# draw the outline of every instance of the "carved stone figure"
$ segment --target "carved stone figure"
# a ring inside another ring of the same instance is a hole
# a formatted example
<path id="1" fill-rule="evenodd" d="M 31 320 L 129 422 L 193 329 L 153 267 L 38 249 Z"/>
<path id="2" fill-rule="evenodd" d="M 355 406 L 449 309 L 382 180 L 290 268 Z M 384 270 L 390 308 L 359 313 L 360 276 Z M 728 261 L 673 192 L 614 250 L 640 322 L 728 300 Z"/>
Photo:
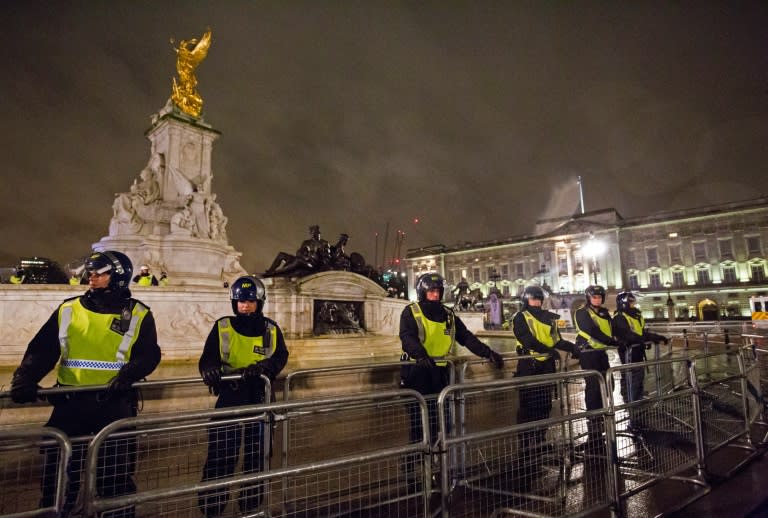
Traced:
<path id="1" fill-rule="evenodd" d="M 195 219 L 189 206 L 187 205 L 171 217 L 170 224 L 170 229 L 172 234 L 192 236 L 197 236 L 198 232 Z"/>
<path id="2" fill-rule="evenodd" d="M 177 62 L 176 66 L 179 79 L 178 83 L 173 77 L 172 95 L 171 99 L 183 112 L 196 118 L 200 116 L 203 104 L 203 100 L 196 89 L 197 80 L 193 72 L 205 58 L 211 43 L 211 32 L 209 28 L 200 39 L 181 40 L 178 47 L 174 48 L 177 54 Z M 171 43 L 175 43 L 172 38 Z"/>
<path id="3" fill-rule="evenodd" d="M 134 204 L 133 196 L 128 193 L 117 193 L 112 206 L 113 210 L 113 216 L 110 222 L 109 231 L 110 236 L 129 234 L 136 234 L 140 232 L 142 226 L 142 222 L 137 213 Z"/>

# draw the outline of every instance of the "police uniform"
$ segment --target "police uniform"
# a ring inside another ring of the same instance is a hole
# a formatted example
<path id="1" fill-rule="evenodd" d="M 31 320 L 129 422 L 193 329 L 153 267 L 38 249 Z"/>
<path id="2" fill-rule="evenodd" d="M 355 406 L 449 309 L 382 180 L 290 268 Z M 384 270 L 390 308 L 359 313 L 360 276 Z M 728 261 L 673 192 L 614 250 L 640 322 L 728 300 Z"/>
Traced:
<path id="1" fill-rule="evenodd" d="M 101 385 L 109 383 L 116 375 L 125 377 L 128 383 L 137 381 L 149 375 L 158 365 L 161 355 L 157 340 L 154 318 L 149 308 L 130 296 L 128 289 L 117 293 L 89 290 L 84 295 L 66 300 L 53 313 L 29 344 L 20 366 L 14 374 L 14 379 L 36 385 L 58 362 L 57 385 L 68 386 Z M 45 426 L 58 428 L 70 437 L 93 435 L 115 420 L 136 415 L 137 397 L 134 391 L 112 392 L 88 391 L 50 398 L 55 408 Z M 135 443 L 130 441 L 119 448 L 108 444 L 99 458 L 98 494 L 107 497 L 133 493 L 136 489 L 132 477 L 135 467 Z M 66 497 L 66 507 L 72 508 L 77 496 L 86 449 L 84 445 L 74 448 L 69 470 L 70 481 Z M 55 490 L 55 468 L 58 458 L 57 450 L 47 450 L 42 486 L 41 506 L 52 506 Z M 132 508 L 121 516 L 132 516 Z"/>
<path id="2" fill-rule="evenodd" d="M 622 364 L 642 362 L 646 359 L 643 344 L 648 341 L 657 343 L 667 340 L 665 336 L 650 332 L 645 329 L 645 322 L 640 310 L 636 308 L 629 308 L 625 310 L 618 310 L 612 320 L 613 333 L 620 342 L 619 353 Z M 645 372 L 644 367 L 622 371 L 621 384 L 621 394 L 626 402 L 631 402 L 642 398 Z"/>
<path id="3" fill-rule="evenodd" d="M 582 369 L 598 370 L 604 376 L 609 367 L 609 362 L 606 350 L 607 346 L 617 346 L 618 342 L 612 338 L 611 317 L 609 311 L 603 306 L 596 308 L 588 304 L 576 310 L 574 314 L 574 320 L 578 332 L 575 343 L 579 353 L 579 361 Z M 602 408 L 603 404 L 598 380 L 591 376 L 586 378 L 585 396 L 586 410 L 592 410 Z"/>
<path id="4" fill-rule="evenodd" d="M 449 368 L 445 359 L 455 342 L 465 346 L 473 353 L 481 357 L 489 358 L 493 351 L 478 339 L 451 310 L 438 301 L 423 301 L 409 304 L 401 313 L 399 334 L 403 352 L 401 359 L 404 363 L 401 369 L 401 387 L 412 389 L 424 395 L 438 394 L 449 382 Z M 412 417 L 411 426 L 411 441 L 421 440 L 421 423 L 417 415 Z M 429 401 L 431 437 L 437 435 L 436 409 L 435 401 Z M 416 362 L 427 357 L 431 358 L 436 365 L 423 365 Z"/>
<path id="5" fill-rule="evenodd" d="M 275 322 L 259 313 L 251 316 L 241 315 L 220 318 L 214 325 L 207 338 L 199 363 L 201 373 L 211 369 L 220 369 L 224 375 L 240 372 L 250 365 L 258 363 L 263 369 L 263 373 L 273 381 L 287 364 L 288 352 L 281 330 Z M 202 481 L 227 477 L 233 474 L 237 463 L 241 440 L 244 434 L 243 473 L 261 472 L 265 451 L 263 422 L 237 425 L 211 426 L 208 431 L 208 455 L 203 471 Z M 262 379 L 247 379 L 221 383 L 215 407 L 220 408 L 265 403 L 265 387 Z M 199 493 L 199 505 L 205 516 L 219 516 L 226 507 L 229 497 L 228 490 L 212 490 Z M 261 504 L 263 489 L 260 484 L 241 490 L 238 500 L 241 511 L 246 512 L 255 510 Z"/>
<path id="6" fill-rule="evenodd" d="M 518 361 L 516 376 L 524 376 L 556 373 L 556 349 L 571 352 L 573 348 L 572 343 L 562 339 L 557 326 L 559 315 L 530 305 L 528 308 L 515 314 L 512 324 L 514 334 L 519 344 L 518 349 L 518 354 L 525 355 L 539 355 L 531 359 Z M 552 385 L 531 388 L 524 388 L 520 390 L 520 405 L 518 411 L 518 423 L 522 423 L 549 418 L 552 406 Z"/>
<path id="7" fill-rule="evenodd" d="M 158 286 L 158 281 L 156 277 L 150 273 L 145 274 L 139 274 L 133 277 L 133 282 L 140 286 Z"/>

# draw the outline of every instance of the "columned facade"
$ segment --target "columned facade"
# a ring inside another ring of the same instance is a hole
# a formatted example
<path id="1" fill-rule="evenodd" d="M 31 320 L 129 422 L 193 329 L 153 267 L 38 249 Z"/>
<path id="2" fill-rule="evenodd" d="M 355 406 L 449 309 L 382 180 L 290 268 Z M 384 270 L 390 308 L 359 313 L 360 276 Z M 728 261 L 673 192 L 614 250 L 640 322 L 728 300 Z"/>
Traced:
<path id="1" fill-rule="evenodd" d="M 688 210 L 672 211 L 634 218 L 623 218 L 612 208 L 572 216 L 538 221 L 534 234 L 496 241 L 448 246 L 438 245 L 426 248 L 409 250 L 406 263 L 413 280 L 425 271 L 438 271 L 445 276 L 451 290 L 464 276 L 473 289 L 478 288 L 487 294 L 492 286 L 497 285 L 511 310 L 526 285 L 540 285 L 550 293 L 549 305 L 554 308 L 576 308 L 583 302 L 583 291 L 590 284 L 602 284 L 609 292 L 609 306 L 613 306 L 613 294 L 625 288 L 638 293 L 645 318 L 668 319 L 696 318 L 706 320 L 749 316 L 748 296 L 768 293 L 766 274 L 766 245 L 768 241 L 768 197 L 752 200 Z"/>

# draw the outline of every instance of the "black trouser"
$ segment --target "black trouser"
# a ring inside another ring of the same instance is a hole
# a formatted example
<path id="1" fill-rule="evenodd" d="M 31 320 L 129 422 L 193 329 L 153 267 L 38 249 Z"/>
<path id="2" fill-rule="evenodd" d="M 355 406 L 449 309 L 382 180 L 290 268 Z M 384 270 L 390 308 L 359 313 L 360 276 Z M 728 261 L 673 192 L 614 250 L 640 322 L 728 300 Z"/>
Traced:
<path id="1" fill-rule="evenodd" d="M 111 397 L 102 392 L 84 393 L 67 396 L 60 396 L 55 403 L 53 411 L 46 425 L 60 429 L 71 438 L 82 436 L 93 435 L 115 420 L 136 415 L 136 395 L 132 393 Z M 136 442 L 134 437 L 119 439 L 108 439 L 99 450 L 96 482 L 98 495 L 105 497 L 112 497 L 135 493 L 137 489 L 132 478 L 136 467 Z M 76 502 L 88 444 L 81 443 L 73 446 L 72 457 L 67 470 L 69 478 L 63 515 L 66 515 Z M 45 456 L 45 465 L 41 484 L 42 498 L 40 504 L 45 507 L 53 505 L 55 494 L 56 466 L 59 461 L 59 449 L 46 447 L 41 449 Z M 121 517 L 132 517 L 135 513 L 133 506 L 120 511 L 107 513 L 102 516 Z"/>
<path id="2" fill-rule="evenodd" d="M 401 367 L 401 387 L 415 390 L 424 396 L 434 396 L 440 393 L 449 383 L 449 367 L 429 367 L 411 364 Z M 422 441 L 423 432 L 421 416 L 418 404 L 408 404 L 410 424 L 410 441 L 414 443 Z M 427 399 L 430 440 L 434 443 L 439 431 L 437 405 L 436 398 Z M 405 470 L 408 475 L 416 472 L 415 465 L 416 459 L 408 458 L 405 464 Z M 450 414 L 447 419 L 450 423 Z"/>
<path id="3" fill-rule="evenodd" d="M 202 482 L 233 476 L 238 461 L 241 442 L 243 443 L 243 474 L 263 471 L 265 454 L 264 425 L 262 421 L 255 422 L 212 425 L 208 430 L 208 449 L 207 458 L 203 471 Z M 223 408 L 262 403 L 264 399 L 264 386 L 259 382 L 246 383 L 235 382 L 223 384 L 215 408 Z M 229 498 L 229 489 L 202 490 L 198 495 L 198 504 L 203 514 L 209 517 L 220 515 L 226 508 Z M 240 510 L 245 513 L 256 510 L 261 504 L 263 497 L 263 482 L 259 482 L 240 488 L 238 503 Z"/>
<path id="4" fill-rule="evenodd" d="M 621 394 L 625 402 L 629 403 L 641 399 L 643 395 L 645 371 L 645 367 L 639 367 L 637 368 L 623 370 L 620 381 L 621 389 Z M 645 354 L 643 344 L 635 344 L 630 346 L 623 346 L 619 348 L 619 355 L 622 364 L 645 362 Z"/>
<path id="5" fill-rule="evenodd" d="M 605 348 L 600 349 L 596 349 L 586 346 L 579 352 L 579 361 L 581 369 L 596 370 L 604 377 L 610 365 Z M 587 376 L 585 382 L 585 404 L 588 411 L 604 408 L 599 380 L 593 376 Z M 593 440 L 599 439 L 602 435 L 603 431 L 603 418 L 590 418 L 587 423 L 589 438 Z"/>
<path id="6" fill-rule="evenodd" d="M 549 418 L 551 413 L 554 384 L 548 384 L 535 387 L 521 388 L 519 392 L 519 406 L 517 416 L 517 423 L 525 423 Z M 516 376 L 520 377 L 536 375 L 551 374 L 556 372 L 555 358 L 551 357 L 544 361 L 540 361 L 534 358 L 522 359 L 517 363 Z M 533 444 L 543 444 L 546 434 L 546 430 L 531 430 L 520 434 L 520 446 L 524 451 Z"/>

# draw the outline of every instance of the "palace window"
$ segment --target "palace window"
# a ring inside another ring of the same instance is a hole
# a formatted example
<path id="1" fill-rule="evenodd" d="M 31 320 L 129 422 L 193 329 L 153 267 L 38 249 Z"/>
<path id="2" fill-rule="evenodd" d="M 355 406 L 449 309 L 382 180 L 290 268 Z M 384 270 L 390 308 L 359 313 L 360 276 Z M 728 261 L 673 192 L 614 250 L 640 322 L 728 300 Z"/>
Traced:
<path id="1" fill-rule="evenodd" d="M 700 268 L 696 270 L 697 280 L 697 284 L 702 285 L 709 285 L 711 282 L 710 277 L 710 273 L 708 268 Z"/>
<path id="2" fill-rule="evenodd" d="M 626 253 L 626 267 L 629 268 L 637 268 L 634 250 L 627 250 Z"/>
<path id="3" fill-rule="evenodd" d="M 675 264 L 682 264 L 681 250 L 681 246 L 678 244 L 674 245 L 670 245 L 669 247 L 670 263 L 674 265 Z"/>
<path id="4" fill-rule="evenodd" d="M 763 263 L 750 264 L 751 272 L 751 280 L 754 282 L 765 282 L 765 269 Z"/>
<path id="5" fill-rule="evenodd" d="M 657 248 L 653 247 L 654 248 L 646 248 L 646 256 L 648 264 L 648 267 L 655 267 L 659 266 L 658 257 L 658 253 Z"/>
<path id="6" fill-rule="evenodd" d="M 515 264 L 515 277 L 516 279 L 520 279 L 525 278 L 524 269 L 524 264 L 520 262 L 516 263 Z"/>
<path id="7" fill-rule="evenodd" d="M 672 285 L 676 288 L 682 288 L 685 284 L 684 271 L 680 270 L 672 270 Z"/>
<path id="8" fill-rule="evenodd" d="M 758 256 L 762 256 L 760 237 L 756 236 L 746 237 L 747 252 L 750 257 Z"/>
<path id="9" fill-rule="evenodd" d="M 477 283 L 481 282 L 480 273 L 480 268 L 476 267 L 472 269 L 472 279 L 473 283 Z"/>
<path id="10" fill-rule="evenodd" d="M 737 283 L 738 279 L 736 273 L 736 269 L 735 265 L 723 265 L 722 270 L 723 282 L 725 283 L 732 284 Z"/>
<path id="11" fill-rule="evenodd" d="M 649 275 L 649 287 L 655 289 L 659 289 L 662 287 L 661 282 L 661 277 L 660 272 L 651 272 Z"/>
<path id="12" fill-rule="evenodd" d="M 732 239 L 723 239 L 718 241 L 720 256 L 721 260 L 726 260 L 733 259 L 733 254 Z"/>
<path id="13" fill-rule="evenodd" d="M 694 262 L 706 262 L 707 258 L 706 242 L 701 241 L 699 242 L 694 242 L 693 244 Z"/>
<path id="14" fill-rule="evenodd" d="M 630 274 L 628 278 L 629 286 L 630 290 L 639 290 L 640 286 L 638 276 L 635 272 L 634 274 Z"/>
<path id="15" fill-rule="evenodd" d="M 501 268 L 501 273 L 502 279 L 509 279 L 509 273 L 510 269 L 508 264 L 504 264 Z"/>

